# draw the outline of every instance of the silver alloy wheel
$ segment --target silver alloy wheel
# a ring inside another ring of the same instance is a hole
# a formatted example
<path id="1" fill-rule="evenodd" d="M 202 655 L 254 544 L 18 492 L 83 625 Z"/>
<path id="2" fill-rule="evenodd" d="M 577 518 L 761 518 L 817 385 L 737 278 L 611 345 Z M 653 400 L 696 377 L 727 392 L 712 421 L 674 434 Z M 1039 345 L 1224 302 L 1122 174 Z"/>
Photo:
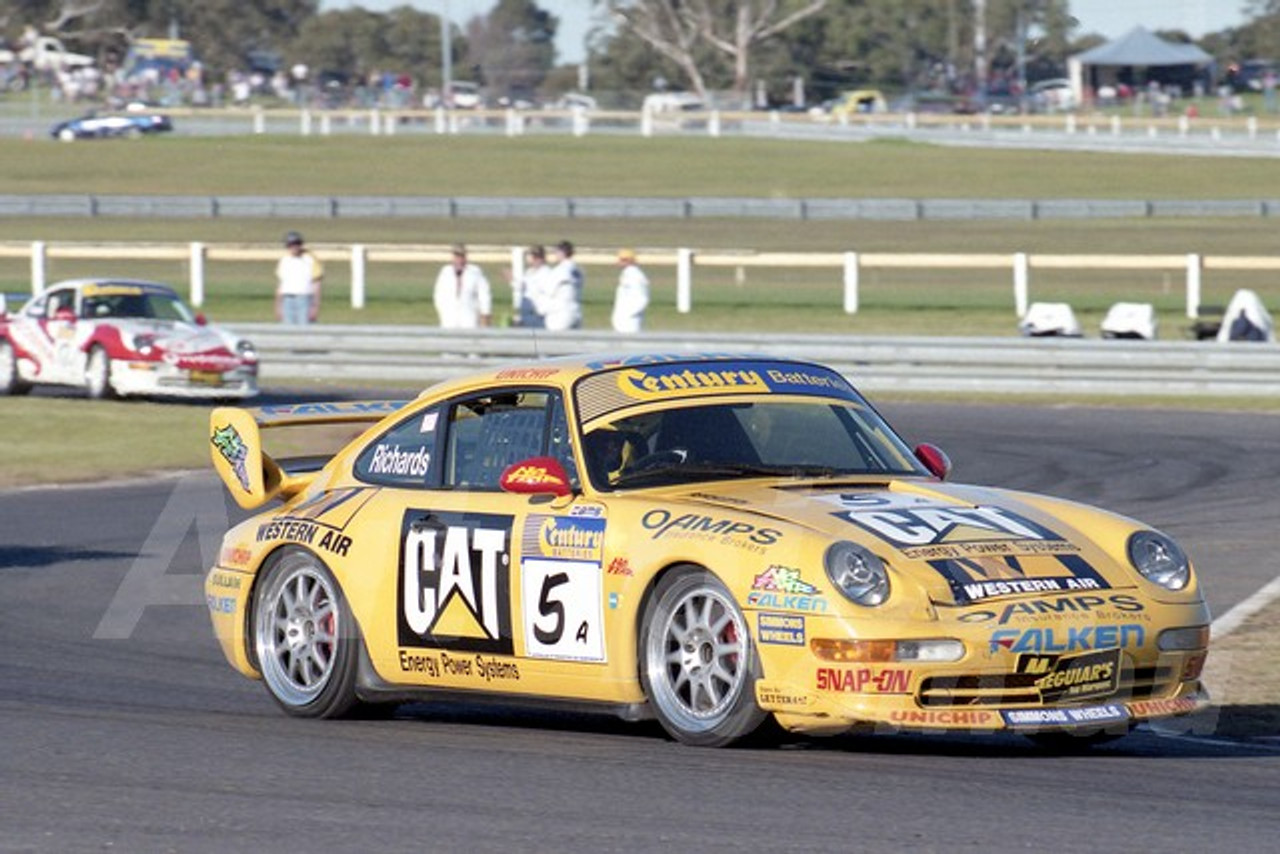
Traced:
<path id="1" fill-rule="evenodd" d="M 282 704 L 291 707 L 302 707 L 316 700 L 334 675 L 343 615 L 332 579 L 308 555 L 297 552 L 286 556 L 267 580 L 255 612 L 255 647 L 263 676 L 270 690 Z"/>
<path id="2" fill-rule="evenodd" d="M 750 679 L 749 635 L 743 616 L 726 591 L 708 577 L 665 596 L 659 602 L 647 636 L 645 661 L 652 700 L 663 717 L 680 730 L 695 734 L 709 731 L 724 723 L 735 711 Z"/>
<path id="3" fill-rule="evenodd" d="M 95 346 L 90 352 L 86 366 L 85 375 L 85 384 L 89 397 L 95 399 L 101 399 L 112 396 L 112 389 L 110 383 L 110 360 L 105 350 L 99 346 Z"/>

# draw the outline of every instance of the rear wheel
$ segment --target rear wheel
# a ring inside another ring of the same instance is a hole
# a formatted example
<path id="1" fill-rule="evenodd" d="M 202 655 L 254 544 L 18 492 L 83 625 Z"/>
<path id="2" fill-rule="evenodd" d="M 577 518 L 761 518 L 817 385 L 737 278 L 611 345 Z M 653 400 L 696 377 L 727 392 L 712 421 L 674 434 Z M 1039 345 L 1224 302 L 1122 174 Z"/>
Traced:
<path id="1" fill-rule="evenodd" d="M 360 639 L 352 614 L 332 574 L 314 555 L 300 549 L 290 549 L 273 562 L 255 592 L 252 639 L 255 654 L 268 690 L 279 705 L 292 716 L 313 718 L 330 718 L 346 716 L 358 707 L 355 689 Z"/>
<path id="2" fill-rule="evenodd" d="M 641 629 L 641 677 L 647 695 L 661 724 L 672 736 L 683 743 L 700 746 L 726 746 L 753 733 L 768 716 L 755 703 L 754 686 L 759 674 L 759 664 L 743 614 L 724 585 L 712 573 L 693 567 L 668 573 L 659 583 L 646 608 Z"/>
<path id="3" fill-rule="evenodd" d="M 111 361 L 105 350 L 100 346 L 94 346 L 89 353 L 86 365 L 85 376 L 85 385 L 89 398 L 98 400 L 114 398 L 117 394 L 111 383 Z"/>
<path id="4" fill-rule="evenodd" d="M 31 386 L 20 378 L 18 371 L 17 356 L 11 344 L 6 340 L 0 339 L 0 395 L 21 395 L 30 391 Z"/>

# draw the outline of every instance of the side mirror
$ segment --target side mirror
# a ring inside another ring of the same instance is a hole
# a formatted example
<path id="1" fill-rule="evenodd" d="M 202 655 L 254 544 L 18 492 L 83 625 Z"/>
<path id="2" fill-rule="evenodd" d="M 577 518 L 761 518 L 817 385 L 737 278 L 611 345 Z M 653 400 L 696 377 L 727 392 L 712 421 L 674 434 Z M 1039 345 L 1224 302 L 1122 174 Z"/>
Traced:
<path id="1" fill-rule="evenodd" d="M 922 443 L 915 448 L 913 454 L 937 480 L 946 480 L 952 470 L 952 465 L 948 456 L 937 446 L 927 443 Z"/>
<path id="2" fill-rule="evenodd" d="M 195 316 L 194 321 L 197 326 L 205 326 L 208 324 L 208 320 L 206 316 L 203 312 L 198 312 Z"/>
<path id="3" fill-rule="evenodd" d="M 560 497 L 572 494 L 567 473 L 559 461 L 551 457 L 542 456 L 522 460 L 507 467 L 503 472 L 500 479 L 500 486 L 505 492 L 530 495 L 547 494 Z"/>

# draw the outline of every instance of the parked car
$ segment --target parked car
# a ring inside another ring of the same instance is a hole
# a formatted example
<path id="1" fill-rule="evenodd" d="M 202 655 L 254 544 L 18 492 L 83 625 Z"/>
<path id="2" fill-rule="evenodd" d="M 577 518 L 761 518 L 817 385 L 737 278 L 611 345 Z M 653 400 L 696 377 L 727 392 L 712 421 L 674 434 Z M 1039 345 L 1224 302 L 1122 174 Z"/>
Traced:
<path id="1" fill-rule="evenodd" d="M 215 634 L 231 666 L 264 685 L 285 713 L 300 717 L 341 717 L 368 705 L 437 700 L 524 702 L 658 720 L 679 742 L 723 746 L 748 736 L 772 716 L 786 730 L 830 735 L 864 725 L 906 730 L 1018 733 L 1080 745 L 1124 734 L 1138 722 L 1195 713 L 1209 704 L 1199 679 L 1208 644 L 1210 616 L 1189 559 L 1171 538 L 1140 522 L 1080 504 L 1013 490 L 945 483 L 951 464 L 936 446 L 908 446 L 842 374 L 821 365 L 769 356 L 685 353 L 578 356 L 495 367 L 430 388 L 411 401 L 326 402 L 211 411 L 206 447 L 227 490 L 246 509 L 264 508 L 228 531 L 204 585 Z M 359 438 L 295 460 L 268 454 L 278 431 L 294 435 L 306 425 Z"/>
<path id="2" fill-rule="evenodd" d="M 123 138 L 138 138 L 144 135 L 171 132 L 173 127 L 170 119 L 166 115 L 151 113 L 130 113 L 121 115 L 108 115 L 102 116 L 91 114 L 54 125 L 50 132 L 53 138 L 63 141 L 71 141 L 83 139 Z"/>
<path id="3" fill-rule="evenodd" d="M 1073 89 L 1070 80 L 1065 78 L 1052 78 L 1033 83 L 1028 90 L 1030 109 L 1034 112 L 1061 112 L 1076 109 L 1079 105 Z"/>
<path id="4" fill-rule="evenodd" d="M 89 397 L 97 399 L 129 395 L 155 395 L 208 398 L 248 398 L 257 394 L 258 356 L 253 344 L 225 330 L 208 324 L 204 316 L 193 312 L 169 286 L 136 280 L 92 279 L 59 282 L 31 299 L 17 313 L 9 313 L 6 303 L 0 305 L 0 395 L 27 393 L 33 385 L 58 385 L 84 388 Z"/>

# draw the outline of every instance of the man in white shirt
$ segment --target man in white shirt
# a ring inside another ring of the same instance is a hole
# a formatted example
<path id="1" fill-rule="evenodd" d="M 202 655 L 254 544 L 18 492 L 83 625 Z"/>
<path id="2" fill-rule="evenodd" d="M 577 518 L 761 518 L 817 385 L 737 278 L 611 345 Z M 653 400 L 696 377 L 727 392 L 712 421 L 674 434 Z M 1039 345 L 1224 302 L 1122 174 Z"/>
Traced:
<path id="1" fill-rule="evenodd" d="M 305 249 L 302 235 L 295 231 L 289 231 L 283 240 L 288 253 L 279 260 L 276 268 L 277 286 L 275 301 L 275 313 L 277 320 L 292 325 L 306 325 L 318 319 L 323 271 L 321 263 L 314 255 Z"/>
<path id="2" fill-rule="evenodd" d="M 442 329 L 470 329 L 491 325 L 492 301 L 490 284 L 478 266 L 468 263 L 466 247 L 461 244 L 455 244 L 452 249 L 452 260 L 439 271 L 434 287 L 433 300 Z"/>
<path id="3" fill-rule="evenodd" d="M 553 286 L 552 277 L 552 270 L 546 263 L 546 253 L 543 245 L 532 245 L 526 249 L 524 255 L 525 267 L 522 276 L 517 280 L 512 282 L 513 290 L 513 304 L 516 310 L 515 325 L 528 328 L 539 328 L 544 327 L 543 306 L 547 301 Z"/>
<path id="4" fill-rule="evenodd" d="M 612 323 L 614 330 L 620 333 L 637 333 L 641 331 L 649 299 L 650 285 L 649 280 L 637 263 L 636 253 L 630 249 L 621 249 L 617 257 L 620 271 L 612 315 Z"/>
<path id="5" fill-rule="evenodd" d="M 570 241 L 564 240 L 556 245 L 553 255 L 555 263 L 552 269 L 551 290 L 540 309 L 545 319 L 545 327 L 549 330 L 556 331 L 580 328 L 582 323 L 581 301 L 584 284 L 584 276 L 577 262 L 573 260 L 574 248 Z"/>

